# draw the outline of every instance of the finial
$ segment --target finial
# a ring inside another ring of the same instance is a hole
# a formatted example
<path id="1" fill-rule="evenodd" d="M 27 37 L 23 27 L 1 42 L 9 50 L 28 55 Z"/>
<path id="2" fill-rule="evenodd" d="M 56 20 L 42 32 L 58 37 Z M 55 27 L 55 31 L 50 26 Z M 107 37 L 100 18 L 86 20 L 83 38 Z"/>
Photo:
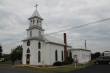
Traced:
<path id="1" fill-rule="evenodd" d="M 36 4 L 35 6 L 37 9 L 38 4 Z"/>

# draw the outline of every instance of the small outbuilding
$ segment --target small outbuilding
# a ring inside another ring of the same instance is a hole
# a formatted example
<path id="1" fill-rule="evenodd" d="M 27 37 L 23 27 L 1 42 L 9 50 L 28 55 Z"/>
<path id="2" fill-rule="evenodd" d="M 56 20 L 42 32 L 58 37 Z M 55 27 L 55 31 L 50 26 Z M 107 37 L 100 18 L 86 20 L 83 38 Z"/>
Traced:
<path id="1" fill-rule="evenodd" d="M 77 63 L 84 64 L 89 62 L 90 60 L 91 62 L 91 51 L 90 50 L 82 49 L 71 49 L 70 48 L 69 53 L 71 53 L 71 55 L 75 62 L 76 59 L 77 61 Z"/>

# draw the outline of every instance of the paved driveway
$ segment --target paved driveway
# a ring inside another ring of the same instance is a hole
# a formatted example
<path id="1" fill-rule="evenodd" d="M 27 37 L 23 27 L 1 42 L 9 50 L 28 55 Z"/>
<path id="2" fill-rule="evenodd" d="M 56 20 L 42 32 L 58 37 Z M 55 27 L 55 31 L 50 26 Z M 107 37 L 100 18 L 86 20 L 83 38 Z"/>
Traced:
<path id="1" fill-rule="evenodd" d="M 74 72 L 70 72 L 73 73 L 110 73 L 110 65 L 96 65 L 92 66 L 82 70 Z"/>

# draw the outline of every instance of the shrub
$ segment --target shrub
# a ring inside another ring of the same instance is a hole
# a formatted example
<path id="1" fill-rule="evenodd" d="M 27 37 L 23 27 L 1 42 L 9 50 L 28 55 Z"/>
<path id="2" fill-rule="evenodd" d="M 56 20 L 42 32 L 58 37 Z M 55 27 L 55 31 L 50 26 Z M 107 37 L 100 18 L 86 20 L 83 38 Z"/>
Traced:
<path id="1" fill-rule="evenodd" d="M 66 57 L 68 58 L 62 63 L 65 65 L 71 64 L 75 61 L 70 57 Z"/>
<path id="2" fill-rule="evenodd" d="M 53 62 L 53 66 L 62 66 L 64 64 L 62 62 L 58 61 L 54 63 Z"/>
<path id="3" fill-rule="evenodd" d="M 54 63 L 53 62 L 53 66 L 59 66 L 71 64 L 74 62 L 73 58 L 69 57 L 68 56 L 66 60 L 62 62 L 58 61 Z"/>

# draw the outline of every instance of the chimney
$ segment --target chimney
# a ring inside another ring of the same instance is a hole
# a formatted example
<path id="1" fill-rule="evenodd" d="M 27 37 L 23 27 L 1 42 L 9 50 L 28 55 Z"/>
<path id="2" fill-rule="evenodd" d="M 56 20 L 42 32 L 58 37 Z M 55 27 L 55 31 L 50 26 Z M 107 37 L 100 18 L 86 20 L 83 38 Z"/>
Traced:
<path id="1" fill-rule="evenodd" d="M 87 41 L 85 39 L 85 49 L 87 49 L 87 43 L 86 45 Z"/>
<path id="2" fill-rule="evenodd" d="M 64 59 L 66 60 L 68 56 L 67 45 L 67 37 L 65 32 L 64 35 Z"/>

